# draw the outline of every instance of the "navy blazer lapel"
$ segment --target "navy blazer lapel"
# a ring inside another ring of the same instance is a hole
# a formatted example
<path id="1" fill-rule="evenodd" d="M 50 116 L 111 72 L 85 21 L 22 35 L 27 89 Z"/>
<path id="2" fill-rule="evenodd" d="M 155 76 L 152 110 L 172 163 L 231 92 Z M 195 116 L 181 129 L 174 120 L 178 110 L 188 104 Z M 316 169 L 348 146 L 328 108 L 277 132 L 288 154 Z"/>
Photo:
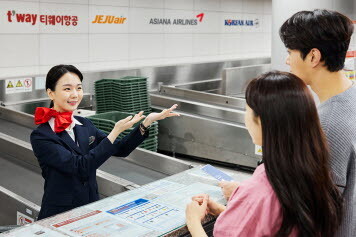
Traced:
<path id="1" fill-rule="evenodd" d="M 45 124 L 41 124 L 38 128 L 39 130 L 43 132 L 50 137 L 51 137 L 56 140 L 59 139 L 59 138 L 55 132 L 53 131 L 48 123 L 43 123 Z"/>
<path id="2" fill-rule="evenodd" d="M 77 152 L 81 154 L 82 154 L 82 152 L 78 146 L 77 146 L 73 140 L 66 131 L 60 132 L 61 133 L 56 133 L 53 131 L 48 123 L 46 123 L 39 126 L 38 129 L 42 130 L 44 133 L 55 140 L 61 140 L 66 143 L 66 144 Z"/>
<path id="3" fill-rule="evenodd" d="M 87 127 L 86 127 L 83 125 L 79 125 L 77 124 L 74 128 L 75 133 L 76 135 L 77 141 L 81 150 L 83 154 L 87 154 L 88 153 L 89 145 L 89 133 Z"/>
<path id="4" fill-rule="evenodd" d="M 66 130 L 56 134 L 62 139 L 62 140 L 74 150 L 79 153 L 82 154 L 82 152 L 80 148 L 79 148 L 75 142 L 69 135 Z"/>

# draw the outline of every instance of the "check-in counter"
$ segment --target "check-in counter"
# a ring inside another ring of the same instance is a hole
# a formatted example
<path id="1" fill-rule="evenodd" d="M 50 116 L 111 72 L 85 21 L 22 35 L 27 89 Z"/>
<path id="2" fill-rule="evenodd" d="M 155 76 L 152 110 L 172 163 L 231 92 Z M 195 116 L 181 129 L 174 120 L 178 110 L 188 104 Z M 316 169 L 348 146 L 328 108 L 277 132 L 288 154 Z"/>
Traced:
<path id="1" fill-rule="evenodd" d="M 42 198 L 44 181 L 41 175 L 41 171 L 37 159 L 34 155 L 30 142 L 30 134 L 34 127 L 33 119 L 32 115 L 5 108 L 0 106 L 0 147 L 1 151 L 0 158 L 0 206 L 1 210 L 0 219 L 0 226 L 30 223 L 36 220 L 39 212 Z M 100 197 L 103 198 L 107 197 L 136 188 L 149 183 L 186 170 L 192 167 L 189 163 L 161 154 L 137 148 L 127 158 L 112 157 L 97 170 L 97 179 Z"/>
<path id="2" fill-rule="evenodd" d="M 197 167 L 165 178 L 140 187 L 136 189 L 115 195 L 96 202 L 34 223 L 14 230 L 7 233 L 3 236 L 31 236 L 40 233 L 44 236 L 143 236 L 147 237 L 152 236 L 186 236 L 188 233 L 185 223 L 185 208 L 187 203 L 190 202 L 192 196 L 204 193 L 209 194 L 211 198 L 223 204 L 226 204 L 217 180 L 200 169 L 200 167 Z M 203 223 L 208 234 L 211 235 L 215 219 L 211 216 L 207 216 Z M 242 172 L 228 174 L 236 180 L 240 182 L 250 177 L 252 175 Z"/>

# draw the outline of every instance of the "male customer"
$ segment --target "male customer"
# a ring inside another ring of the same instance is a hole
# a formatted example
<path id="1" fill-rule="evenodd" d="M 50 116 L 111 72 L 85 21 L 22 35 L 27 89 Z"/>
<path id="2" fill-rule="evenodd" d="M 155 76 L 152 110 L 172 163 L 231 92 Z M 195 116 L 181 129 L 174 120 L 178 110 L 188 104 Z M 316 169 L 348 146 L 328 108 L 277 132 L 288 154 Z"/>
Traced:
<path id="1" fill-rule="evenodd" d="M 302 79 L 318 95 L 320 102 L 318 109 L 321 124 L 329 143 L 330 151 L 330 163 L 333 174 L 334 181 L 339 188 L 343 195 L 345 208 L 343 222 L 338 231 L 338 236 L 356 236 L 356 222 L 354 213 L 356 210 L 355 179 L 356 179 L 354 147 L 356 144 L 356 86 L 347 78 L 342 70 L 344 66 L 344 62 L 354 28 L 351 20 L 338 12 L 325 10 L 316 10 L 312 11 L 302 11 L 295 14 L 284 23 L 280 29 L 280 36 L 288 51 L 288 56 L 286 62 L 290 67 L 290 71 Z"/>
<path id="2" fill-rule="evenodd" d="M 330 163 L 333 179 L 344 197 L 344 204 L 345 208 L 343 221 L 339 229 L 337 236 L 349 237 L 356 236 L 356 193 L 355 185 L 356 173 L 354 149 L 356 145 L 356 86 L 347 78 L 342 70 L 344 66 L 344 62 L 354 28 L 351 20 L 338 12 L 326 10 L 316 10 L 312 11 L 301 11 L 295 14 L 284 23 L 280 29 L 280 36 L 288 51 L 288 56 L 286 62 L 290 67 L 290 71 L 302 79 L 318 95 L 320 102 L 318 108 L 321 124 L 328 140 L 330 151 Z M 224 182 L 219 185 L 223 188 L 224 195 L 228 197 L 237 184 L 229 182 Z"/>

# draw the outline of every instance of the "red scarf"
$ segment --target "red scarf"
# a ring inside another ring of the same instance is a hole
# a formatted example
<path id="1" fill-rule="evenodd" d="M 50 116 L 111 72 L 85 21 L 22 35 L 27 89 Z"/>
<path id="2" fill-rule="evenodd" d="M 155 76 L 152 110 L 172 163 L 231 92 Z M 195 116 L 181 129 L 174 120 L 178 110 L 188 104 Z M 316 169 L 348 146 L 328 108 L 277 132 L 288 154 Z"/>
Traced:
<path id="1" fill-rule="evenodd" d="M 42 107 L 37 107 L 35 113 L 35 123 L 36 125 L 48 122 L 53 116 L 55 118 L 54 129 L 56 133 L 58 133 L 64 131 L 72 122 L 72 113 L 74 112 L 58 112 L 55 110 L 50 108 Z"/>

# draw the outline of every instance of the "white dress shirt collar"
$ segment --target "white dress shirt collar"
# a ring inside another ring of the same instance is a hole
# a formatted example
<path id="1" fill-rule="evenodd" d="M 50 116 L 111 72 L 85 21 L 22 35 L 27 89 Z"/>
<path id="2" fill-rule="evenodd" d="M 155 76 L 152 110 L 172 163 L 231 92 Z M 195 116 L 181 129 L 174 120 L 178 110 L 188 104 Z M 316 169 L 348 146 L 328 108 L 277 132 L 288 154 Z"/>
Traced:
<path id="1" fill-rule="evenodd" d="M 65 129 L 68 133 L 68 131 L 71 132 L 75 126 L 76 125 L 83 125 L 83 124 L 79 122 L 79 121 L 75 119 L 73 115 L 72 116 L 72 122 L 70 126 L 69 126 Z M 54 128 L 54 123 L 55 119 L 53 116 L 48 122 L 52 130 L 55 131 Z"/>

